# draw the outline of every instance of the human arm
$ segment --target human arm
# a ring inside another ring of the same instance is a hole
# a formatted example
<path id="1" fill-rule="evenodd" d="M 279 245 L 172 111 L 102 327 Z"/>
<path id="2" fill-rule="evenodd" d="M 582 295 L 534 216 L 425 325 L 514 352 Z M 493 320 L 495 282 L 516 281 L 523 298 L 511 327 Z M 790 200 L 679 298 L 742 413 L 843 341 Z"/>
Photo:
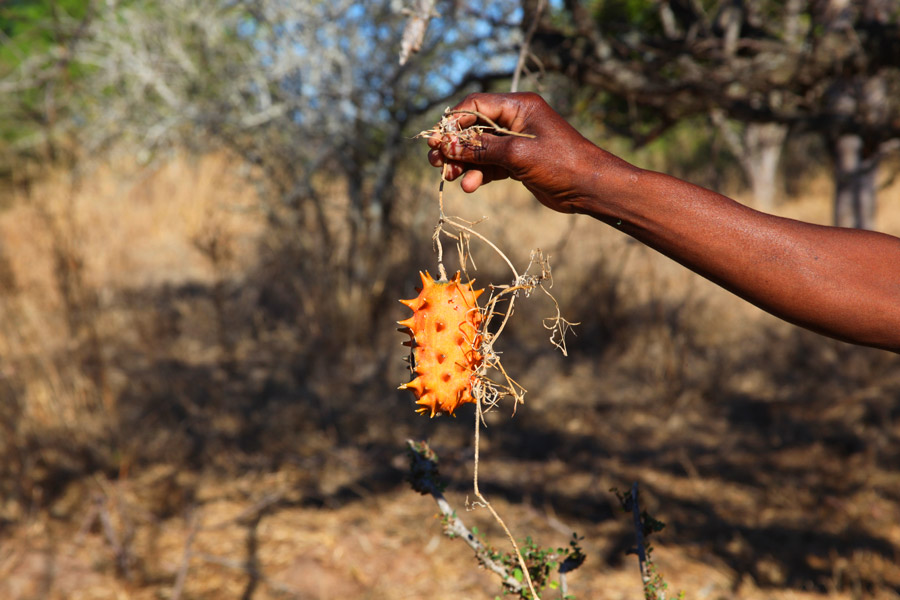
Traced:
<path id="1" fill-rule="evenodd" d="M 605 151 L 585 139 L 536 94 L 487 95 L 473 93 L 454 109 L 477 111 L 512 131 L 533 134 L 535 138 L 483 134 L 478 145 L 463 144 L 454 135 L 429 139 L 431 164 L 443 167 L 448 180 L 462 176 L 462 188 L 469 193 L 486 183 L 507 177 L 519 180 L 545 205 L 559 211 L 587 214 L 619 229 L 732 292 L 780 318 L 831 337 L 900 352 L 900 239 L 876 232 L 816 225 L 758 212 L 717 193 L 664 174 L 640 169 Z M 463 128 L 477 121 L 474 115 L 462 114 L 460 124 Z"/>

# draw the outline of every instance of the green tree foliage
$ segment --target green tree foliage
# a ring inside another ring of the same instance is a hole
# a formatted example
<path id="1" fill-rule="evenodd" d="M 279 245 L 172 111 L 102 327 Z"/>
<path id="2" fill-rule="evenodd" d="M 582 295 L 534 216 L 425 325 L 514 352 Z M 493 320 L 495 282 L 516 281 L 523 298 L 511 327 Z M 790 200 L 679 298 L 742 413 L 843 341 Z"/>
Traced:
<path id="1" fill-rule="evenodd" d="M 43 159 L 56 156 L 56 146 L 47 143 L 50 131 L 69 115 L 65 99 L 74 81 L 83 76 L 83 70 L 74 58 L 78 45 L 85 31 L 90 12 L 90 3 L 86 0 L 39 1 L 13 0 L 0 5 L 0 108 L 0 169 L 8 175 L 14 158 L 20 159 L 24 156 L 37 156 Z"/>

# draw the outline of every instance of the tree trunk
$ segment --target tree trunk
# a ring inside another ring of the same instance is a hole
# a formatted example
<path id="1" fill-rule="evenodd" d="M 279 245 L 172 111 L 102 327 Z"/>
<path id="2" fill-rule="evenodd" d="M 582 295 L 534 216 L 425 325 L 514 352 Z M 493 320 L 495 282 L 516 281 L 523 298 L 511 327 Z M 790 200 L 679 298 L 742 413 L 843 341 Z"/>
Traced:
<path id="1" fill-rule="evenodd" d="M 730 151 L 736 158 L 751 189 L 755 205 L 761 210 L 769 212 L 773 209 L 778 189 L 777 184 L 778 167 L 788 127 L 777 123 L 747 123 L 739 132 L 734 129 L 722 110 L 713 110 L 710 116 Z"/>
<path id="2" fill-rule="evenodd" d="M 787 126 L 774 123 L 752 124 L 746 126 L 744 137 L 745 139 L 746 155 L 741 161 L 749 181 L 754 199 L 757 205 L 761 210 L 770 211 L 774 208 L 777 192 L 778 168 L 787 131 Z"/>
<path id="3" fill-rule="evenodd" d="M 834 223 L 838 226 L 873 230 L 876 206 L 876 179 L 880 155 L 876 152 L 870 157 L 863 157 L 863 141 L 860 135 L 851 133 L 839 136 L 834 143 L 835 192 L 834 201 Z"/>

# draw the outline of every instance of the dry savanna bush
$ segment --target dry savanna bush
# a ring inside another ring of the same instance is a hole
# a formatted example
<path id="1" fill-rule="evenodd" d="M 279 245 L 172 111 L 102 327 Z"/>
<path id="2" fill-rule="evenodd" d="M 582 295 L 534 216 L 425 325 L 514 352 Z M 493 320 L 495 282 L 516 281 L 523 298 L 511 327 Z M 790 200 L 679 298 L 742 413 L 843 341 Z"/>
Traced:
<path id="1" fill-rule="evenodd" d="M 360 246 L 347 217 L 346 193 L 322 180 L 328 201 L 320 206 L 283 207 L 260 202 L 259 178 L 232 157 L 217 155 L 200 158 L 187 156 L 142 169 L 126 162 L 78 173 L 57 173 L 14 198 L 2 215 L 3 243 L 2 349 L 8 454 L 14 458 L 5 466 L 12 515 L 35 502 L 51 501 L 68 478 L 94 472 L 125 476 L 134 463 L 162 461 L 195 466 L 210 459 L 233 465 L 225 450 L 255 452 L 264 443 L 274 461 L 310 429 L 310 441 L 332 428 L 336 416 L 358 404 L 350 419 L 365 414 L 352 395 L 395 357 L 372 342 L 371 334 L 384 335 L 380 315 L 395 308 L 393 290 L 406 273 L 390 266 L 407 258 L 410 249 L 427 247 L 422 240 L 376 240 L 378 245 Z M 326 246 L 316 225 L 286 228 L 284 223 L 326 223 L 330 236 Z M 422 218 L 413 210 L 405 212 L 412 219 Z"/>
<path id="2" fill-rule="evenodd" d="M 254 259 L 260 220 L 252 208 L 252 191 L 221 156 L 175 162 L 156 170 L 134 171 L 127 176 L 113 175 L 109 167 L 82 174 L 57 173 L 16 198 L 2 216 L 4 266 L 8 275 L 2 298 L 3 367 L 8 396 L 5 406 L 17 413 L 9 443 L 17 446 L 22 472 L 13 474 L 23 488 L 13 497 L 25 502 L 40 502 L 46 486 L 59 478 L 58 468 L 75 476 L 84 471 L 125 469 L 137 450 L 132 444 L 166 446 L 166 440 L 135 439 L 121 427 L 136 417 L 121 405 L 135 383 L 131 370 L 154 368 L 154 361 L 166 359 L 205 362 L 219 359 L 224 348 L 217 341 L 216 312 L 198 304 L 198 300 L 215 308 L 217 290 L 236 278 Z M 209 291 L 192 295 L 191 288 Z"/>
<path id="3" fill-rule="evenodd" d="M 440 452 L 449 495 L 462 506 L 471 484 L 471 409 L 461 408 L 457 419 L 415 416 L 411 396 L 394 388 L 408 378 L 395 322 L 409 313 L 396 299 L 413 297 L 419 270 L 437 266 L 430 239 L 437 215 L 435 175 L 404 174 L 392 222 L 381 233 L 353 229 L 346 190 L 323 179 L 321 204 L 290 207 L 262 203 L 256 175 L 225 154 L 201 157 L 183 155 L 151 167 L 118 164 L 79 173 L 57 173 L 13 197 L 0 214 L 0 453 L 0 548 L 0 597 L 44 596 L 221 597 L 491 597 L 498 584 L 475 570 L 466 549 L 442 538 L 428 501 L 405 487 L 404 439 L 427 437 Z M 691 597 L 888 597 L 900 587 L 896 558 L 900 542 L 900 491 L 893 473 L 900 456 L 900 379 L 895 355 L 835 343 L 778 322 L 621 235 L 587 219 L 549 213 L 512 184 L 493 184 L 471 197 L 447 186 L 445 212 L 472 221 L 518 265 L 525 265 L 539 246 L 553 265 L 553 293 L 566 319 L 581 322 L 564 358 L 549 344 L 542 322 L 555 308 L 541 293 L 518 304 L 499 347 L 506 368 L 528 391 L 514 419 L 502 404 L 488 415 L 482 445 L 481 482 L 516 534 L 535 533 L 564 545 L 574 529 L 584 536 L 588 562 L 569 582 L 577 597 L 618 598 L 640 592 L 634 564 L 624 555 L 632 539 L 607 490 L 641 480 L 648 509 L 669 524 L 656 543 L 660 568 Z M 814 181 L 808 194 L 781 207 L 788 216 L 828 222 L 827 190 Z M 472 240 L 477 286 L 509 283 L 506 265 Z M 894 187 L 885 192 L 882 229 L 899 233 Z M 499 534 L 489 518 L 477 511 L 469 517 L 491 536 Z M 41 566 L 55 559 L 56 576 Z"/>

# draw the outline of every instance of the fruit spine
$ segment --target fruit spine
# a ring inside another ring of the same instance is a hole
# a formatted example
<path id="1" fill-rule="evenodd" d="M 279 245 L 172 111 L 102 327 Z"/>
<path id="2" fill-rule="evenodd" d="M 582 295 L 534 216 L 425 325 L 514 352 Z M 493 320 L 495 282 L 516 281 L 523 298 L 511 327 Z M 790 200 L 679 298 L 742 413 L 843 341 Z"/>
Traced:
<path id="1" fill-rule="evenodd" d="M 410 300 L 399 300 L 413 311 L 413 316 L 397 323 L 412 337 L 406 344 L 413 347 L 412 367 L 416 377 L 411 381 L 401 385 L 399 389 L 411 389 L 417 397 L 418 413 L 430 412 L 431 417 L 446 413 L 452 415 L 460 404 L 476 402 L 472 392 L 473 377 L 484 359 L 478 350 L 481 344 L 483 316 L 478 307 L 477 299 L 485 290 L 473 290 L 470 283 L 461 283 L 459 271 L 453 279 L 435 281 L 427 272 L 421 273 L 422 287 L 418 296 Z"/>

